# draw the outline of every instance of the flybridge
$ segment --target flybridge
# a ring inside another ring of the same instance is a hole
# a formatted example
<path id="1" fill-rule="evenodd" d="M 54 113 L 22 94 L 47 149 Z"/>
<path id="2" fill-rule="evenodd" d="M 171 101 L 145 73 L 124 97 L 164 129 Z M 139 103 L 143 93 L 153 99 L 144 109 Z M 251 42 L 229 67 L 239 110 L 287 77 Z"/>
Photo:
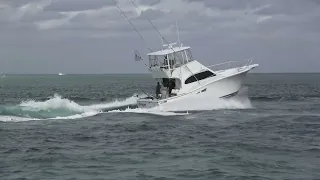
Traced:
<path id="1" fill-rule="evenodd" d="M 173 47 L 171 48 L 165 49 L 154 52 L 149 53 L 146 55 L 165 55 L 170 54 L 176 52 L 183 51 L 191 48 L 189 47 Z"/>
<path id="2" fill-rule="evenodd" d="M 147 54 L 149 58 L 149 67 L 153 69 L 154 68 L 173 69 L 177 68 L 191 61 L 193 61 L 192 53 L 191 52 L 190 47 L 169 47 L 171 48 L 161 50 Z"/>

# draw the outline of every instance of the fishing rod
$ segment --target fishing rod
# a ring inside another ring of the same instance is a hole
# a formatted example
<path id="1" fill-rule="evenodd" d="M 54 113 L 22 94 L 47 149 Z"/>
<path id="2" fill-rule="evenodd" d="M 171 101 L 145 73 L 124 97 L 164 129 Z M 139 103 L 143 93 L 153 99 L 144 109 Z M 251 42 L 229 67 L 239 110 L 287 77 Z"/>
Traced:
<path id="1" fill-rule="evenodd" d="M 149 97 L 156 98 L 154 96 L 150 95 L 147 93 L 141 88 L 140 89 L 140 85 L 139 87 L 135 82 L 133 82 L 135 85 L 137 87 L 145 94 Z"/>

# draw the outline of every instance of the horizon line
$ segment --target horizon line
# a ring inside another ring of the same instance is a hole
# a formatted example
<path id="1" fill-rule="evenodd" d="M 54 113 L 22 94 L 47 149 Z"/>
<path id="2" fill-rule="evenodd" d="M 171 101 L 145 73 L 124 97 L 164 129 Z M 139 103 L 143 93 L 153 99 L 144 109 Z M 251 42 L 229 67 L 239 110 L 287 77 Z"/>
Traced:
<path id="1" fill-rule="evenodd" d="M 151 73 L 62 73 L 65 75 L 149 75 Z M 248 74 L 316 74 L 320 73 L 320 72 L 251 72 Z M 1 73 L 1 75 L 58 75 L 58 73 Z"/>

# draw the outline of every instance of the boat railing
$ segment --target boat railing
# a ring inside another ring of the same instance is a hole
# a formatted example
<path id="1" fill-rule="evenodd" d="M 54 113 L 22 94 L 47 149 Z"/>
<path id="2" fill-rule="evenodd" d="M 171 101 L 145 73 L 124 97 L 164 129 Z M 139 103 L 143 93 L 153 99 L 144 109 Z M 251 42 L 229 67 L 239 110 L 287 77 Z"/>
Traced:
<path id="1" fill-rule="evenodd" d="M 227 69 L 239 67 L 248 66 L 252 63 L 252 59 L 249 59 L 245 60 L 245 63 L 242 62 L 242 63 L 238 61 L 229 61 L 225 62 L 212 65 L 208 66 L 207 67 L 215 71 L 222 71 Z"/>
<path id="2" fill-rule="evenodd" d="M 227 63 L 227 67 L 230 67 L 232 63 L 235 63 L 237 61 L 227 61 L 229 62 L 225 62 L 221 63 L 208 66 L 208 68 L 216 67 L 217 66 L 226 65 Z"/>

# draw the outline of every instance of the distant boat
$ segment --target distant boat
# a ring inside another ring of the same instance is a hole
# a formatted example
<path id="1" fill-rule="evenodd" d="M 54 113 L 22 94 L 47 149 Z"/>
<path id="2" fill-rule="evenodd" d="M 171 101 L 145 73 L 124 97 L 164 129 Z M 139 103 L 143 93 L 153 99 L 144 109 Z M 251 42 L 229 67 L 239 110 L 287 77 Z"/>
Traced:
<path id="1" fill-rule="evenodd" d="M 64 75 L 66 74 L 60 73 L 57 74 L 60 76 Z"/>

